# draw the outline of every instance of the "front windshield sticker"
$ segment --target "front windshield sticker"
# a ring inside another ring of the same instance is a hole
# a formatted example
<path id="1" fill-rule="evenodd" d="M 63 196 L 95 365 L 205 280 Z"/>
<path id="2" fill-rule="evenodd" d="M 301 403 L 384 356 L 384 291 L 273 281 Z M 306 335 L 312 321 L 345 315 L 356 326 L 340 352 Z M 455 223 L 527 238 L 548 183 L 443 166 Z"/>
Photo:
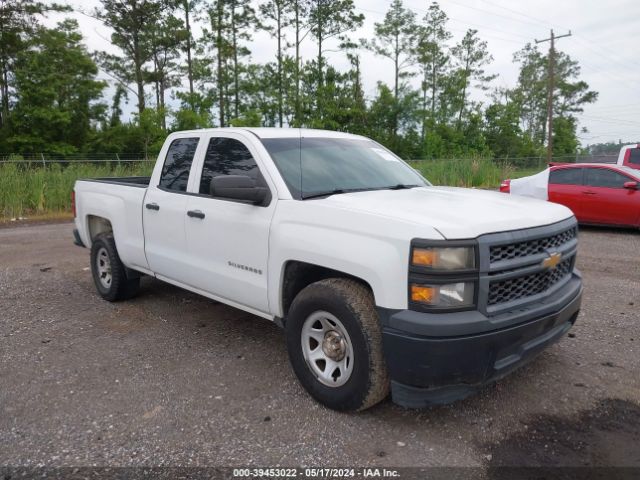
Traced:
<path id="1" fill-rule="evenodd" d="M 370 149 L 382 158 L 388 161 L 398 162 L 398 159 L 385 150 L 378 148 L 372 148 Z"/>

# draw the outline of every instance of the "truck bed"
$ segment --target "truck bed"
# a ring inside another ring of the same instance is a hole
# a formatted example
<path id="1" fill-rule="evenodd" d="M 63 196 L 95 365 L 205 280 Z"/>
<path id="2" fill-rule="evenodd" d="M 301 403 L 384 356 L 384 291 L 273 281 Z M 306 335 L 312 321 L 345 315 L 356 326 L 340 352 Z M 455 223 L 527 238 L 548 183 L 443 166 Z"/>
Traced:
<path id="1" fill-rule="evenodd" d="M 126 265 L 144 272 L 148 267 L 144 251 L 143 218 L 143 203 L 151 177 L 137 177 L 111 177 L 83 179 L 76 181 L 74 188 L 77 213 L 77 217 L 85 220 L 77 224 L 80 238 L 84 245 L 91 246 L 91 228 L 99 228 L 91 223 L 94 217 L 105 219 L 110 223 L 117 244 L 120 257 Z"/>

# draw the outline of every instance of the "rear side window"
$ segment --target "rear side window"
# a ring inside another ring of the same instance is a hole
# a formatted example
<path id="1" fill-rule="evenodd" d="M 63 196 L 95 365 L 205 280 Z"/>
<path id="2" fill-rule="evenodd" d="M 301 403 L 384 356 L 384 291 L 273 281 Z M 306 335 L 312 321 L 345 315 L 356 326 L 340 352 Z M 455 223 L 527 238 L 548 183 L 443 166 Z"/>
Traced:
<path id="1" fill-rule="evenodd" d="M 632 164 L 636 165 L 640 165 L 640 148 L 635 148 L 630 150 L 629 163 Z"/>
<path id="2" fill-rule="evenodd" d="M 260 177 L 259 169 L 255 161 L 247 147 L 241 142 L 235 139 L 229 138 L 212 138 L 209 143 L 206 154 L 201 177 L 199 193 L 209 195 L 211 181 L 214 177 L 228 175 L 245 175 L 257 181 Z"/>
<path id="3" fill-rule="evenodd" d="M 558 169 L 550 171 L 549 183 L 552 184 L 575 185 L 582 185 L 582 181 L 583 169 L 579 168 L 566 168 L 562 169 Z"/>
<path id="4" fill-rule="evenodd" d="M 585 184 L 592 187 L 615 188 L 623 188 L 624 183 L 631 180 L 626 176 L 605 168 L 589 168 L 586 172 L 586 179 Z"/>
<path id="5" fill-rule="evenodd" d="M 186 192 L 189 175 L 190 170 L 199 140 L 199 138 L 181 138 L 173 141 L 168 150 L 163 167 L 160 180 L 159 187 L 178 192 Z"/>

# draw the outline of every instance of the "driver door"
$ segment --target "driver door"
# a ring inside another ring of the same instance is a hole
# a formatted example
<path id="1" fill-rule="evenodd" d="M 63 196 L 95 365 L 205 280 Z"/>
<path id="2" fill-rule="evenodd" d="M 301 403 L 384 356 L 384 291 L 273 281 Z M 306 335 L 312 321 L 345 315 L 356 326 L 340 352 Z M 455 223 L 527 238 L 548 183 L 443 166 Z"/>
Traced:
<path id="1" fill-rule="evenodd" d="M 188 199 L 185 227 L 189 269 L 187 283 L 210 294 L 261 312 L 269 312 L 267 289 L 267 268 L 269 249 L 269 230 L 276 202 L 271 200 L 265 205 L 254 205 L 249 202 L 212 197 L 210 191 L 211 178 L 227 175 L 245 175 L 269 188 L 271 193 L 276 189 L 266 181 L 258 162 L 258 154 L 249 143 L 243 141 L 240 135 L 229 133 L 224 136 L 217 135 L 207 138 L 206 151 L 197 173 L 194 189 Z"/>

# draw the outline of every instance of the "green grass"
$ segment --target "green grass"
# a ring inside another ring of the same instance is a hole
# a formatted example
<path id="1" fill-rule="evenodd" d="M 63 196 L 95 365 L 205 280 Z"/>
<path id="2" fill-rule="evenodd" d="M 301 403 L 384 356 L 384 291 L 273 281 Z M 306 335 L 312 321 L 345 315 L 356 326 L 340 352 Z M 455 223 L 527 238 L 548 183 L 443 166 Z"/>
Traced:
<path id="1" fill-rule="evenodd" d="M 38 164 L 8 163 L 0 164 L 0 221 L 20 217 L 35 218 L 64 216 L 70 212 L 70 195 L 74 182 L 80 178 L 113 177 L 123 176 L 150 175 L 153 168 L 153 162 L 143 162 L 130 164 L 97 164 L 80 163 L 63 166 L 56 164 L 44 167 Z M 478 158 L 477 159 L 425 160 L 408 162 L 435 185 L 445 185 L 465 187 L 497 188 L 501 180 L 534 174 L 541 170 L 537 168 L 516 169 L 508 164 L 495 162 L 490 159 Z"/>
<path id="2" fill-rule="evenodd" d="M 422 160 L 409 162 L 412 166 L 420 171 L 433 185 L 441 185 L 465 187 L 497 188 L 503 179 L 516 177 L 518 172 L 512 165 L 505 163 L 497 163 L 487 158 L 477 158 L 475 159 L 462 159 Z"/>
<path id="3" fill-rule="evenodd" d="M 81 163 L 64 166 L 57 164 L 44 167 L 36 164 L 8 163 L 0 164 L 0 219 L 8 219 L 20 217 L 30 217 L 55 216 L 71 211 L 70 198 L 71 192 L 75 181 L 80 178 L 93 178 L 98 177 L 150 175 L 154 164 L 143 162 L 128 165 L 120 164 L 104 164 L 100 165 Z"/>

